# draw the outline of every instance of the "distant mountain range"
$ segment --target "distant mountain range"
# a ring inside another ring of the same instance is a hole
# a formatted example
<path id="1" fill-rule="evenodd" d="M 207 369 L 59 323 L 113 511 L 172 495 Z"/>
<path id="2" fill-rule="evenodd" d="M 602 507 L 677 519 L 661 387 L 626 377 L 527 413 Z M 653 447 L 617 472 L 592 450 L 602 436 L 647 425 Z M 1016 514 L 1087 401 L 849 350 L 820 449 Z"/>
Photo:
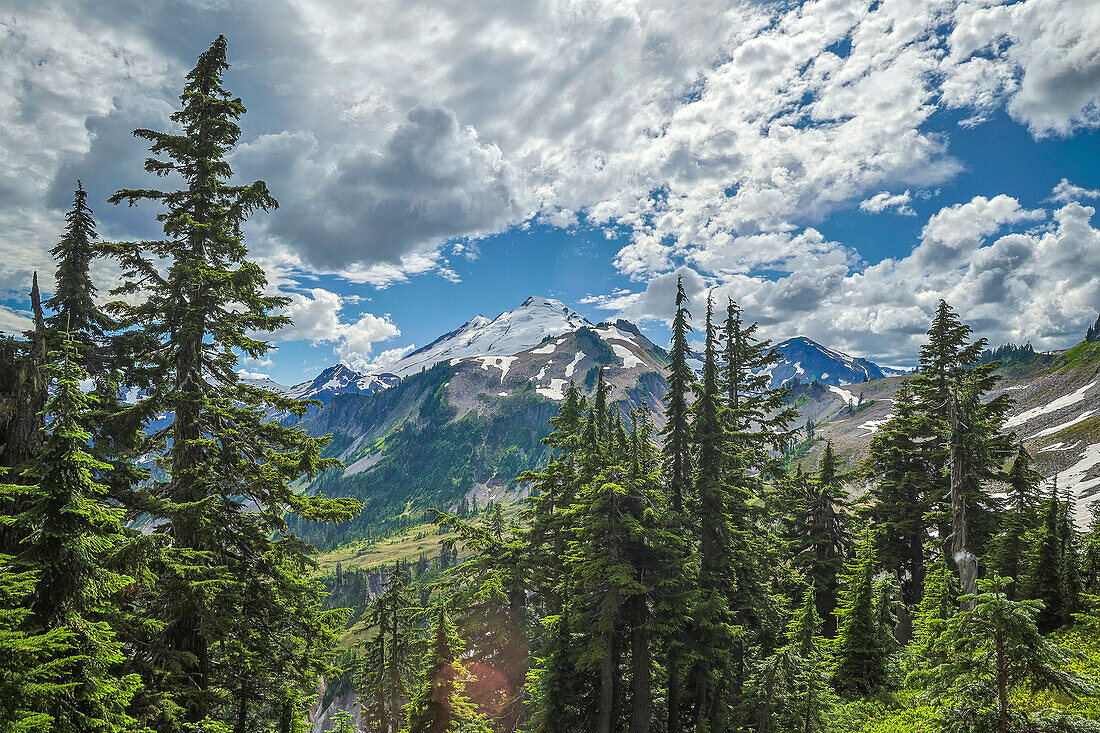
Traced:
<path id="1" fill-rule="evenodd" d="M 506 373 L 513 357 L 552 338 L 570 334 L 582 329 L 596 329 L 597 337 L 606 338 L 608 347 L 625 353 L 630 343 L 643 339 L 647 350 L 659 361 L 664 358 L 662 350 L 647 339 L 635 325 L 623 320 L 597 326 L 558 300 L 531 296 L 515 309 L 504 312 L 492 319 L 479 315 L 412 352 L 383 371 L 361 373 L 342 363 L 328 367 L 313 379 L 288 387 L 266 379 L 245 381 L 300 399 L 314 399 L 326 403 L 339 394 L 369 395 L 394 386 L 404 378 L 428 369 L 444 361 L 458 362 L 464 359 L 478 358 Z M 904 373 L 900 370 L 878 365 L 864 358 L 851 356 L 825 347 L 806 337 L 800 336 L 778 343 L 775 348 L 784 356 L 770 369 L 772 384 L 821 382 L 829 385 L 842 386 Z M 576 370 L 555 370 L 549 358 L 547 368 L 542 370 L 540 394 L 551 399 L 561 399 L 562 391 Z M 563 372 L 557 376 L 547 376 L 557 371 Z"/>
<path id="2" fill-rule="evenodd" d="M 310 434 L 334 436 L 326 452 L 346 465 L 323 474 L 312 487 L 336 496 L 353 496 L 364 502 L 365 510 L 355 522 L 334 526 L 299 526 L 309 540 L 327 547 L 360 536 L 371 527 L 383 527 L 415 507 L 450 506 L 464 499 L 508 501 L 519 497 L 525 489 L 514 482 L 519 473 L 545 465 L 549 450 L 540 442 L 571 381 L 589 395 L 594 391 L 601 368 L 611 389 L 609 400 L 623 412 L 645 407 L 658 427 L 664 423 L 662 401 L 665 394 L 666 352 L 627 320 L 594 324 L 556 299 L 534 297 L 492 319 L 479 315 L 380 372 L 362 373 L 344 364 L 331 365 L 312 379 L 289 388 L 266 380 L 253 382 L 295 397 L 324 403 L 300 423 Z M 771 370 L 772 384 L 808 385 L 815 382 L 833 411 L 859 402 L 859 396 L 842 387 L 897 373 L 863 359 L 834 351 L 802 336 L 776 345 L 784 355 Z"/>
<path id="3" fill-rule="evenodd" d="M 772 378 L 771 387 L 797 380 L 802 383 L 815 382 L 838 386 L 842 386 L 907 373 L 903 370 L 879 365 L 861 357 L 854 357 L 828 348 L 804 336 L 799 336 L 779 343 L 774 348 L 783 355 L 770 371 Z"/>

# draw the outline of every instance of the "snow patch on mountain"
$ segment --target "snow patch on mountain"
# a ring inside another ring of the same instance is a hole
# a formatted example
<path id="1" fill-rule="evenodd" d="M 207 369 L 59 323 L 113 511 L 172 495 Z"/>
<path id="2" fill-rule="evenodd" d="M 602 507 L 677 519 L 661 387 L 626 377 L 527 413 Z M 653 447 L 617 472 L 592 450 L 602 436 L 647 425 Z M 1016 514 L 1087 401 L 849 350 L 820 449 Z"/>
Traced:
<path id="1" fill-rule="evenodd" d="M 851 392 L 834 385 L 829 385 L 829 391 L 838 395 L 848 404 L 855 404 L 859 401 Z"/>
<path id="2" fill-rule="evenodd" d="M 1100 384 L 1099 380 L 1078 388 L 1073 392 L 1062 396 L 1045 405 L 1041 405 L 1009 418 L 1004 424 L 1006 430 L 1023 424 L 1037 417 L 1064 409 L 1084 400 L 1086 395 Z"/>
<path id="3" fill-rule="evenodd" d="M 620 344 L 613 343 L 609 344 L 613 351 L 621 360 L 623 369 L 630 369 L 643 363 L 631 350 Z"/>
<path id="4" fill-rule="evenodd" d="M 542 396 L 559 401 L 563 400 L 565 396 L 564 389 L 568 380 L 556 378 L 551 378 L 549 387 L 536 387 L 536 393 Z"/>
<path id="5" fill-rule="evenodd" d="M 568 364 L 565 370 L 565 376 L 567 379 L 573 377 L 576 367 L 585 356 L 583 352 L 579 351 L 575 353 L 573 361 Z"/>
<path id="6" fill-rule="evenodd" d="M 503 384 L 504 380 L 507 375 L 512 363 L 519 357 L 515 356 L 489 356 L 487 357 L 475 357 L 475 359 L 481 363 L 481 369 L 488 370 L 490 366 L 501 370 L 501 383 Z"/>
<path id="7" fill-rule="evenodd" d="M 473 357 L 495 357 L 510 356 L 537 346 L 541 349 L 549 349 L 550 344 L 539 346 L 548 337 L 560 336 L 593 325 L 582 316 L 555 299 L 531 297 L 515 309 L 502 313 L 492 320 L 480 315 L 423 347 L 412 352 L 391 366 L 388 371 L 402 378 L 449 359 L 453 363 L 458 359 Z"/>

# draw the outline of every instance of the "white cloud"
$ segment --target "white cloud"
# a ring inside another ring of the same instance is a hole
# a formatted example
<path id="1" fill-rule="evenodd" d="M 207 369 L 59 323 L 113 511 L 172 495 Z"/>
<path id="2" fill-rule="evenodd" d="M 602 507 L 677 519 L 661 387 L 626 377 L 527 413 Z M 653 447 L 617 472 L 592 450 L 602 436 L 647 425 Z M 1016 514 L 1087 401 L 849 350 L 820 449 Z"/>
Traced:
<path id="1" fill-rule="evenodd" d="M 238 369 L 236 373 L 239 378 L 255 380 L 266 379 L 270 379 L 270 375 L 266 373 L 248 371 L 244 369 Z"/>
<path id="2" fill-rule="evenodd" d="M 672 315 L 676 276 L 682 273 L 697 325 L 701 318 L 704 293 L 712 285 L 719 300 L 731 296 L 741 304 L 749 318 L 760 321 L 766 334 L 778 339 L 805 334 L 838 348 L 889 363 L 911 364 L 924 337 L 939 298 L 944 297 L 978 333 L 995 343 L 1032 341 L 1038 349 L 1060 348 L 1082 337 L 1100 302 L 1100 230 L 1091 222 L 1097 210 L 1071 201 L 1050 212 L 1051 221 L 1030 229 L 1039 214 L 1020 209 L 1014 200 L 1000 196 L 945 208 L 929 219 L 922 242 L 907 257 L 886 260 L 861 270 L 850 266 L 835 252 L 821 253 L 800 263 L 794 272 L 774 280 L 744 275 L 708 279 L 688 267 L 652 279 L 642 292 L 605 299 L 596 306 L 636 320 L 654 319 L 668 322 Z M 967 248 L 966 257 L 957 258 L 955 246 Z M 1016 229 L 986 241 L 1005 227 Z"/>
<path id="3" fill-rule="evenodd" d="M 304 293 L 295 292 L 286 295 L 292 300 L 280 313 L 292 318 L 293 324 L 266 337 L 272 341 L 293 341 L 304 340 L 314 344 L 332 343 L 338 356 L 342 359 L 366 358 L 371 352 L 374 344 L 400 335 L 400 331 L 388 315 L 378 316 L 365 312 L 352 322 L 344 321 L 340 314 L 346 300 L 337 293 L 321 288 L 313 288 Z"/>
<path id="4" fill-rule="evenodd" d="M 1067 203 L 1071 201 L 1077 201 L 1100 198 L 1100 189 L 1090 189 L 1074 185 L 1064 178 L 1054 188 L 1050 200 L 1063 203 Z"/>
<path id="5" fill-rule="evenodd" d="M 1030 0 L 1009 4 L 980 1 L 959 3 L 954 15 L 946 67 L 946 101 L 953 106 L 966 107 L 987 111 L 1006 100 L 1009 113 L 1039 136 L 1068 134 L 1079 128 L 1100 126 L 1100 5 L 1093 0 Z"/>
<path id="6" fill-rule="evenodd" d="M 370 359 L 360 356 L 345 359 L 350 367 L 361 372 L 383 372 L 416 348 L 412 343 L 404 346 L 381 351 L 377 355 Z"/>
<path id="7" fill-rule="evenodd" d="M 1015 198 L 1002 194 L 991 199 L 981 196 L 974 197 L 971 201 L 943 208 L 929 219 L 921 233 L 921 243 L 912 256 L 925 267 L 935 271 L 954 267 L 963 262 L 981 245 L 986 237 L 998 231 L 1007 225 L 1043 217 L 1045 212 L 1024 210 Z"/>
<path id="8" fill-rule="evenodd" d="M 125 109 L 133 117 L 143 118 L 152 112 L 147 97 L 160 92 L 170 66 L 145 38 L 86 18 L 79 11 L 52 2 L 26 8 L 22 13 L 5 10 L 0 19 L 0 228 L 5 234 L 0 240 L 0 281 L 14 279 L 14 290 L 25 292 L 29 286 L 31 270 L 39 270 L 43 289 L 49 293 L 53 263 L 48 253 L 64 225 L 63 217 L 48 201 L 52 186 L 58 185 L 69 202 L 76 177 L 57 180 L 69 163 L 87 155 L 97 142 L 94 121 Z"/>
<path id="9" fill-rule="evenodd" d="M 20 334 L 32 327 L 33 321 L 28 313 L 18 311 L 0 304 L 0 333 L 4 333 L 10 335 Z"/>
<path id="10" fill-rule="evenodd" d="M 243 178 L 265 177 L 283 206 L 249 226 L 249 242 L 266 269 L 293 280 L 324 272 L 380 288 L 426 273 L 457 280 L 450 258 L 470 257 L 477 237 L 534 222 L 570 228 L 582 220 L 605 228 L 621 245 L 612 262 L 646 289 L 607 297 L 600 306 L 654 314 L 671 272 L 695 273 L 692 286 L 719 283 L 778 325 L 815 302 L 831 304 L 827 332 L 868 324 L 893 353 L 922 321 L 934 294 L 967 284 L 977 305 L 1001 288 L 1014 293 L 1033 281 L 1063 294 L 1068 309 L 1089 291 L 1028 269 L 1039 243 L 1061 231 L 1069 242 L 1085 237 L 1080 211 L 1064 207 L 1047 226 L 1010 196 L 979 197 L 944 209 L 929 220 L 914 253 L 860 270 L 857 252 L 823 235 L 820 220 L 839 208 L 912 215 L 911 201 L 961 171 L 945 135 L 926 123 L 938 110 L 961 109 L 971 126 L 1004 108 L 1036 136 L 1065 135 L 1100 124 L 1100 6 L 1092 0 L 1025 0 L 1007 5 L 987 0 L 810 0 L 800 4 L 597 0 L 580 4 L 535 0 L 448 3 L 350 0 L 251 0 L 231 5 L 155 4 L 141 15 L 111 3 L 30 5 L 0 23 L 0 228 L 0 285 L 25 282 L 31 268 L 48 268 L 47 251 L 60 227 L 59 196 L 81 172 L 129 184 L 144 150 L 124 133 L 140 123 L 162 125 L 183 71 L 209 40 L 177 30 L 233 20 L 231 88 L 247 90 L 246 136 L 231 162 Z M 302 324 L 281 336 L 334 345 L 340 354 L 362 355 L 399 331 L 386 315 L 340 316 L 351 302 L 325 289 L 298 293 L 291 309 Z M 98 211 L 117 232 L 151 217 Z M 1089 196 L 1068 182 L 1053 193 L 1062 204 Z M 1069 311 L 1057 310 L 1046 330 L 1068 328 Z M 776 274 L 774 284 L 755 276 L 762 268 Z"/>
<path id="11" fill-rule="evenodd" d="M 871 197 L 860 202 L 859 209 L 871 213 L 880 213 L 888 209 L 894 209 L 897 214 L 901 215 L 912 216 L 916 215 L 910 205 L 912 198 L 908 189 L 901 194 L 893 194 L 887 191 L 880 192 Z"/>

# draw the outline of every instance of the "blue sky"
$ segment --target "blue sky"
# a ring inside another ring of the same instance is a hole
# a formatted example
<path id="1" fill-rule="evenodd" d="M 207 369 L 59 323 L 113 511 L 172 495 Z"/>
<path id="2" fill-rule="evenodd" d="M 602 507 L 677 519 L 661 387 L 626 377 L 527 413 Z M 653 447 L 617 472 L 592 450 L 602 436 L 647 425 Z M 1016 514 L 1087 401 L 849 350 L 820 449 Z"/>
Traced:
<path id="1" fill-rule="evenodd" d="M 533 294 L 557 297 L 594 321 L 626 316 L 663 342 L 675 279 L 682 275 L 701 315 L 704 292 L 733 297 L 775 340 L 801 334 L 884 363 L 911 364 L 938 298 L 945 297 L 991 342 L 1031 341 L 1043 349 L 1075 344 L 1100 307 L 1100 137 L 1100 6 L 1088 0 L 819 0 L 801 3 L 548 2 L 534 0 L 467 3 L 325 0 L 16 4 L 0 21 L 0 198 L 0 331 L 26 325 L 26 286 L 34 269 L 51 288 L 49 256 L 76 178 L 83 179 L 105 239 L 156 236 L 152 209 L 117 209 L 104 202 L 113 189 L 143 183 L 143 147 L 127 133 L 139 125 L 164 129 L 186 70 L 217 33 L 228 35 L 231 66 L 226 82 L 250 108 L 233 164 L 241 178 L 265 178 L 282 206 L 250 223 L 246 239 L 276 290 L 291 297 L 296 326 L 274 336 L 280 349 L 267 361 L 241 364 L 246 371 L 293 383 L 340 359 L 372 369 L 478 314 L 495 315 Z M 105 288 L 118 275 L 108 261 L 95 271 Z"/>

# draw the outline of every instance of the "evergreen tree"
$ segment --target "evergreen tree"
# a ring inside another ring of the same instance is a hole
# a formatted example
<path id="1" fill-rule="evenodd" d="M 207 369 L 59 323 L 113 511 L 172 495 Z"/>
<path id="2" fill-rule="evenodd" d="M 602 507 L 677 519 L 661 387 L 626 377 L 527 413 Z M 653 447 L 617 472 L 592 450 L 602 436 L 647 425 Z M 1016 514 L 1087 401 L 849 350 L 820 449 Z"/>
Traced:
<path id="1" fill-rule="evenodd" d="M 44 429 L 44 411 L 47 398 L 48 378 L 45 368 L 47 364 L 47 337 L 36 272 L 32 277 L 30 300 L 34 326 L 32 330 L 25 332 L 22 340 L 4 337 L 0 338 L 0 469 L 17 469 L 7 477 L 16 484 L 22 482 L 19 472 L 37 453 L 41 446 Z M 1 526 L 0 531 L 0 553 L 15 554 L 25 533 L 18 526 Z M 19 497 L 10 495 L 0 501 L 0 513 L 11 515 L 18 514 L 21 509 Z"/>
<path id="2" fill-rule="evenodd" d="M 705 325 L 705 350 L 702 378 L 696 386 L 693 427 L 697 449 L 696 496 L 700 563 L 698 586 L 699 596 L 692 614 L 691 636 L 694 642 L 692 651 L 697 661 L 693 673 L 694 723 L 696 728 L 721 729 L 729 725 L 726 721 L 728 700 L 724 683 L 732 676 L 734 648 L 740 629 L 736 628 L 729 597 L 729 590 L 736 584 L 732 568 L 740 558 L 733 553 L 739 544 L 732 515 L 743 514 L 744 495 L 730 496 L 729 492 L 742 488 L 726 482 L 724 447 L 725 435 L 720 415 L 722 400 L 718 381 L 717 338 L 713 321 L 712 301 L 708 298 Z"/>
<path id="3" fill-rule="evenodd" d="M 665 399 L 666 424 L 661 433 L 663 440 L 663 478 L 671 503 L 671 522 L 682 530 L 687 528 L 684 501 L 691 491 L 693 465 L 689 394 L 695 376 L 688 361 L 691 354 L 687 335 L 692 331 L 687 299 L 681 276 L 677 279 L 676 311 L 672 326 L 672 340 L 669 352 L 668 390 Z M 693 561 L 685 545 L 682 552 L 669 566 L 663 585 L 664 590 L 659 611 L 670 631 L 664 652 L 668 676 L 668 711 L 667 730 L 671 733 L 679 733 L 681 726 L 681 682 L 685 649 L 686 600 L 691 591 Z"/>
<path id="4" fill-rule="evenodd" d="M 1100 315 L 1099 313 L 1094 324 L 1087 329 L 1085 341 L 1091 343 L 1100 341 Z"/>
<path id="5" fill-rule="evenodd" d="M 821 637 L 822 619 L 817 613 L 816 596 L 812 587 L 807 585 L 800 605 L 794 609 L 786 628 L 786 643 L 760 664 L 746 687 L 750 717 L 755 719 L 757 733 L 796 731 L 803 733 L 812 733 L 825 730 L 827 713 L 835 703 L 835 695 L 828 686 L 825 665 L 825 639 Z"/>
<path id="6" fill-rule="evenodd" d="M 1044 508 L 1044 521 L 1037 534 L 1033 536 L 1033 546 L 1027 557 L 1027 569 L 1021 580 L 1021 591 L 1023 598 L 1039 600 L 1043 604 L 1035 620 L 1040 633 L 1049 633 L 1060 624 L 1063 603 L 1062 592 L 1059 531 L 1060 506 L 1056 493 L 1052 492 Z"/>
<path id="7" fill-rule="evenodd" d="M 105 370 L 104 349 L 107 344 L 107 336 L 117 325 L 95 302 L 98 290 L 90 276 L 90 263 L 99 253 L 98 237 L 91 211 L 87 204 L 87 193 L 78 180 L 72 207 L 66 215 L 67 227 L 59 242 L 51 251 L 57 263 L 54 295 L 44 302 L 44 306 L 53 311 L 53 315 L 46 319 L 47 328 L 56 338 L 66 336 L 76 343 L 74 357 L 94 376 L 101 376 Z"/>
<path id="8" fill-rule="evenodd" d="M 133 408 L 139 415 L 171 414 L 171 424 L 161 432 L 157 462 L 164 472 L 126 498 L 130 510 L 150 514 L 166 541 L 153 563 L 158 580 L 135 597 L 138 613 L 164 621 L 161 631 L 146 630 L 147 656 L 134 661 L 161 697 L 150 711 L 157 731 L 177 731 L 206 720 L 239 721 L 239 705 L 224 705 L 224 691 L 237 687 L 220 655 L 230 640 L 308 667 L 328 651 L 314 647 L 315 636 L 273 627 L 313 622 L 298 613 L 294 597 L 249 607 L 254 625 L 271 629 L 266 635 L 230 639 L 242 612 L 239 579 L 253 572 L 279 582 L 278 574 L 306 567 L 311 549 L 288 534 L 287 517 L 291 513 L 316 521 L 339 521 L 359 511 L 358 502 L 300 495 L 289 484 L 336 463 L 319 455 L 325 441 L 267 419 L 270 409 L 303 415 L 308 406 L 263 389 L 241 384 L 234 370 L 239 353 L 260 358 L 270 346 L 249 334 L 274 330 L 290 322 L 270 312 L 289 301 L 266 295 L 264 271 L 248 260 L 242 237 L 242 223 L 253 211 L 277 206 L 263 182 L 230 186 L 232 172 L 226 158 L 241 134 L 237 123 L 245 107 L 221 85 L 227 65 L 225 37 L 219 37 L 199 58 L 181 94 L 182 108 L 171 116 L 181 131 L 179 135 L 140 129 L 134 134 L 152 143 L 146 170 L 160 176 L 179 175 L 185 185 L 174 191 L 139 189 L 118 191 L 111 203 L 159 202 L 165 238 L 161 241 L 113 244 L 111 248 L 123 266 L 125 279 L 115 294 L 143 296 L 135 305 L 120 301 L 111 305 L 123 329 L 155 347 L 143 351 L 129 372 L 149 382 L 147 396 Z M 285 634 L 304 642 L 289 648 L 271 642 Z M 280 583 L 294 593 L 309 591 L 311 583 Z M 283 555 L 278 572 L 265 563 L 273 552 Z"/>
<path id="9" fill-rule="evenodd" d="M 124 730 L 132 721 L 125 711 L 139 683 L 136 675 L 121 676 L 118 671 L 125 655 L 107 619 L 114 609 L 110 599 L 133 579 L 106 569 L 124 541 L 121 523 L 124 511 L 106 504 L 106 487 L 94 481 L 94 474 L 110 468 L 94 459 L 88 451 L 89 434 L 81 426 L 89 401 L 78 385 L 88 375 L 77 361 L 78 343 L 65 338 L 54 357 L 57 382 L 46 409 L 49 419 L 46 443 L 22 475 L 30 485 L 4 488 L 24 495 L 23 512 L 8 520 L 29 531 L 17 559 L 19 564 L 38 575 L 39 580 L 28 600 L 31 613 L 26 624 L 35 634 L 46 635 L 62 628 L 67 631 L 75 658 L 61 667 L 70 685 L 50 698 L 43 708 L 54 719 L 46 730 Z"/>
<path id="10" fill-rule="evenodd" d="M 997 528 L 998 504 L 989 491 L 988 483 L 1000 478 L 999 468 L 1012 451 L 1011 439 L 1000 432 L 1011 400 L 1005 394 L 984 400 L 1000 379 L 995 373 L 996 363 L 977 365 L 986 343 L 985 338 L 970 342 L 971 330 L 942 299 L 928 333 L 928 343 L 921 347 L 920 371 L 912 381 L 924 422 L 924 434 L 933 440 L 929 459 L 935 481 L 932 489 L 936 496 L 949 498 L 949 505 L 940 505 L 939 533 L 941 537 L 950 538 L 951 558 L 960 574 L 960 585 L 964 595 L 976 591 L 978 557 Z"/>
<path id="11" fill-rule="evenodd" d="M 894 401 L 894 415 L 871 440 L 864 466 L 873 479 L 870 492 L 872 502 L 867 512 L 881 542 L 877 554 L 884 569 L 901 580 L 904 603 L 912 610 L 920 603 L 924 590 L 924 571 L 930 526 L 926 517 L 937 501 L 927 480 L 931 472 L 927 450 L 921 440 L 923 419 L 911 385 L 907 381 L 899 388 Z"/>
<path id="12" fill-rule="evenodd" d="M 757 339 L 758 324 L 744 325 L 738 305 L 731 299 L 727 304 L 723 333 L 722 362 L 719 372 L 721 442 L 723 455 L 720 469 L 728 513 L 732 582 L 726 589 L 729 607 L 734 610 L 733 622 L 743 630 L 733 648 L 731 658 L 733 674 L 728 678 L 729 697 L 738 698 L 754 653 L 766 654 L 780 645 L 784 614 L 784 601 L 771 589 L 780 582 L 778 569 L 787 563 L 778 553 L 779 542 L 772 532 L 772 523 L 764 518 L 765 478 L 779 483 L 785 476 L 785 467 L 780 457 L 791 442 L 794 431 L 790 427 L 798 412 L 785 403 L 790 392 L 785 387 L 770 388 L 770 369 L 782 355 L 771 348 L 770 341 Z"/>
<path id="13" fill-rule="evenodd" d="M 841 692 L 856 695 L 866 695 L 882 689 L 888 682 L 888 666 L 890 647 L 887 638 L 890 632 L 881 626 L 881 615 L 876 613 L 875 572 L 876 559 L 875 555 L 876 539 L 871 533 L 861 541 L 855 562 L 850 565 L 843 579 L 838 612 L 839 626 L 835 649 L 836 662 L 833 672 L 833 684 Z"/>
<path id="14" fill-rule="evenodd" d="M 1013 709 L 1011 691 L 1024 683 L 1032 690 L 1052 689 L 1071 696 L 1094 693 L 1095 687 L 1068 669 L 1070 654 L 1040 633 L 1035 623 L 1042 604 L 1037 600 L 1011 601 L 1004 592 L 1010 579 L 996 577 L 979 581 L 980 594 L 972 599 L 962 598 L 964 610 L 951 618 L 946 624 L 938 644 L 943 650 L 940 655 L 945 661 L 934 671 L 934 687 L 943 715 L 946 731 L 996 730 L 1001 733 L 1017 728 L 1012 719 L 1020 719 L 1026 730 L 1035 730 L 1026 723 L 1027 714 Z"/>
<path id="15" fill-rule="evenodd" d="M 419 683 L 407 710 L 408 724 L 403 730 L 412 733 L 490 733 L 491 729 L 477 708 L 465 695 L 465 689 L 471 678 L 461 660 L 462 644 L 445 611 L 441 609 L 432 636 L 432 641 L 425 656 Z"/>
<path id="16" fill-rule="evenodd" d="M 802 490 L 792 531 L 792 545 L 795 552 L 795 560 L 816 592 L 818 614 L 826 620 L 826 635 L 832 637 L 836 632 L 835 612 L 839 581 L 850 541 L 849 520 L 843 487 L 848 478 L 840 469 L 840 462 L 832 448 L 832 443 L 828 442 L 822 456 L 817 476 L 806 482 Z"/>
<path id="17" fill-rule="evenodd" d="M 951 574 L 942 555 L 933 565 L 928 573 L 923 595 L 916 618 L 915 631 L 915 651 L 923 664 L 935 664 L 943 660 L 936 657 L 939 650 L 938 641 L 945 623 L 956 614 L 957 608 Z"/>
<path id="18" fill-rule="evenodd" d="M 1007 476 L 1008 488 L 1005 511 L 1001 524 L 1001 528 L 991 544 L 989 564 L 997 575 L 1021 580 L 1023 569 L 1023 562 L 1028 554 L 1027 533 L 1037 526 L 1040 520 L 1039 494 L 1040 474 L 1032 468 L 1032 458 L 1022 443 L 1017 449 L 1017 455 Z M 1011 584 L 1006 591 L 1010 599 L 1014 598 L 1018 584 Z"/>
<path id="19" fill-rule="evenodd" d="M 364 722 L 380 733 L 394 733 L 402 728 L 405 722 L 403 707 L 408 699 L 417 661 L 414 657 L 417 632 L 413 622 L 420 609 L 416 608 L 410 591 L 408 573 L 397 562 L 387 582 L 384 592 L 374 601 L 366 623 L 376 630 L 374 638 L 366 643 L 367 652 L 357 682 L 363 701 L 362 707 Z"/>

